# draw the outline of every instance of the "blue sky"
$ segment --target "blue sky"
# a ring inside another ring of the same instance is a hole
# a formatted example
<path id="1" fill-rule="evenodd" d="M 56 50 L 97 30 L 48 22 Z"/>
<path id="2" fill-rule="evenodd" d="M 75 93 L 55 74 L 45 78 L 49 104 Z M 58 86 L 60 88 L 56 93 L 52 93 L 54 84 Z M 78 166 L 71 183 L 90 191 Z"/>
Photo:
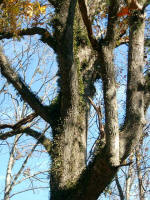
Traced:
<path id="1" fill-rule="evenodd" d="M 14 50 L 16 51 L 16 55 L 20 54 L 17 59 L 17 56 L 12 62 L 16 70 L 18 70 L 22 77 L 26 76 L 26 80 L 28 84 L 30 83 L 34 73 L 35 74 L 34 78 L 35 82 L 34 81 L 31 87 L 33 91 L 38 91 L 43 80 L 41 76 L 49 74 L 46 80 L 51 80 L 51 85 L 46 84 L 39 93 L 39 96 L 43 97 L 44 93 L 48 91 L 50 98 L 46 98 L 45 101 L 46 104 L 53 99 L 53 98 L 57 93 L 56 84 L 57 77 L 55 76 L 57 70 L 56 57 L 51 49 L 45 45 L 41 42 L 38 42 L 38 46 L 36 43 L 39 37 L 35 36 L 31 41 L 29 37 L 25 37 L 25 40 L 21 40 L 21 42 L 10 42 L 10 43 L 6 40 L 5 52 L 11 60 L 14 58 Z M 123 82 L 123 85 L 121 85 L 118 92 L 119 111 L 119 122 L 122 123 L 124 118 L 125 110 L 124 102 L 125 98 L 125 93 L 126 87 L 125 80 L 126 82 L 127 52 L 127 46 L 122 46 L 115 51 L 115 63 L 118 75 L 117 82 Z M 0 159 L 2 164 L 0 168 L 0 200 L 4 199 L 3 198 L 3 189 L 4 187 L 6 170 L 9 156 L 9 152 L 13 138 L 9 139 L 10 146 L 5 141 L 0 147 Z M 36 151 L 34 154 L 34 158 L 31 158 L 27 164 L 26 168 L 31 167 L 31 174 L 39 170 L 48 170 L 50 165 L 50 161 L 48 155 L 45 153 L 41 153 Z M 12 200 L 24 200 L 29 199 L 40 200 L 42 199 L 47 200 L 49 196 L 49 189 L 35 190 L 35 193 L 32 191 L 25 192 L 12 197 Z M 15 110 L 13 108 L 12 101 L 9 95 L 2 95 L 0 98 L 1 106 L 0 111 L 6 109 L 7 115 L 5 120 L 8 120 L 14 123 L 15 121 L 14 114 Z M 96 138 L 98 133 L 97 126 L 96 128 L 95 124 L 91 127 L 89 137 L 93 139 L 89 143 L 91 147 L 94 142 L 94 138 Z M 96 104 L 97 102 L 102 99 L 101 89 L 102 85 L 101 85 L 100 81 L 96 83 L 97 87 L 97 94 L 95 100 Z M 30 181 L 26 181 L 15 188 L 12 192 L 17 192 L 30 186 Z M 24 146 L 28 144 L 34 144 L 36 141 L 29 137 L 25 143 L 24 141 L 25 136 L 21 140 Z M 17 171 L 23 162 L 23 158 L 16 162 L 15 171 Z M 17 110 L 21 114 L 23 102 L 19 102 Z M 23 69 L 19 69 L 20 65 L 17 64 L 19 63 L 27 67 L 27 71 L 25 73 Z M 13 86 L 8 86 L 9 90 L 16 96 L 15 92 L 12 87 Z M 41 119 L 40 124 L 39 122 L 41 128 L 44 128 L 45 124 Z M 0 78 L 1 83 L 4 83 L 6 79 Z M 25 49 L 31 48 L 29 54 Z M 37 72 L 35 73 L 36 66 L 39 67 Z M 39 58 L 43 58 L 45 59 L 39 62 Z M 148 117 L 150 120 L 150 110 L 148 113 Z M 50 136 L 50 129 L 46 135 Z M 30 112 L 31 111 L 29 108 L 25 108 Z M 47 184 L 42 184 L 48 187 L 48 181 Z M 27 45 L 31 42 L 31 46 Z M 37 150 L 41 150 L 40 146 Z M 1 101 L 5 98 L 4 102 Z M 17 105 L 16 101 L 14 105 Z M 39 183 L 36 185 L 39 186 Z M 39 129 L 35 126 L 39 131 Z"/>

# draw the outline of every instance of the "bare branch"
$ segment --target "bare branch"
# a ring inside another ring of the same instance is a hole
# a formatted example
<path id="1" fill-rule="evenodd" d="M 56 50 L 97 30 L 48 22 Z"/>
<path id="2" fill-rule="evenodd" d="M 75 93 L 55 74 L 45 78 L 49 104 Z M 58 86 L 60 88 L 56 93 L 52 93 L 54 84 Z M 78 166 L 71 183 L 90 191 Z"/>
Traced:
<path id="1" fill-rule="evenodd" d="M 31 175 L 27 176 L 23 178 L 17 182 L 16 183 L 15 185 L 19 184 L 26 180 L 30 178 L 35 178 L 35 176 L 36 176 L 43 173 L 48 172 L 49 172 L 49 170 L 45 170 L 43 171 L 39 171 Z"/>
<path id="2" fill-rule="evenodd" d="M 42 117 L 45 121 L 49 122 L 49 114 L 47 110 L 42 104 L 38 97 L 34 94 L 33 93 L 23 81 L 21 78 L 14 70 L 10 65 L 7 58 L 6 57 L 3 52 L 1 48 L 0 51 L 0 67 L 2 75 L 12 84 L 19 93 L 24 101 L 26 101 L 36 113 Z"/>
<path id="3" fill-rule="evenodd" d="M 18 194 L 30 191 L 33 190 L 31 191 L 41 189 L 47 189 L 49 187 L 44 187 L 40 186 L 40 187 L 29 188 L 15 193 L 10 196 L 10 198 Z"/>
<path id="4" fill-rule="evenodd" d="M 10 188 L 11 189 L 14 187 L 18 178 L 22 172 L 26 165 L 26 164 L 34 151 L 38 145 L 39 143 L 39 139 L 33 147 L 31 151 L 26 158 L 23 163 L 21 167 L 15 176 L 11 183 Z M 45 132 L 44 131 L 41 135 L 41 137 L 44 136 Z"/>
<path id="5" fill-rule="evenodd" d="M 0 140 L 6 140 L 8 138 L 21 133 L 25 133 L 31 136 L 36 139 L 39 143 L 43 145 L 47 152 L 50 153 L 52 146 L 52 142 L 45 136 L 38 132 L 34 130 L 29 127 L 25 127 L 23 128 L 21 127 L 15 130 L 11 131 L 10 131 L 0 135 Z"/>
<path id="6" fill-rule="evenodd" d="M 102 120 L 101 106 L 100 108 L 100 106 L 98 107 L 96 106 L 90 97 L 88 97 L 89 100 L 91 104 L 94 108 L 97 114 L 98 118 L 99 126 L 99 131 L 102 139 L 103 137 L 104 139 L 104 133 L 105 135 L 104 131 L 104 127 L 101 120 Z"/>

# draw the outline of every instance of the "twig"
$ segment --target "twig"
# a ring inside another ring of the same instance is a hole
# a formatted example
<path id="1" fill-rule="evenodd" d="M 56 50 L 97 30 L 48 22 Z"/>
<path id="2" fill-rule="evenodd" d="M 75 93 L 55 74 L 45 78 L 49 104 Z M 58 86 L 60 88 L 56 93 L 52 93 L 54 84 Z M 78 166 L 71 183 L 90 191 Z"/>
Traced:
<path id="1" fill-rule="evenodd" d="M 99 106 L 97 107 L 94 103 L 90 97 L 88 97 L 89 100 L 91 104 L 95 110 L 97 114 L 98 118 L 99 128 L 100 136 L 101 134 L 101 139 L 104 138 L 104 134 L 105 136 L 104 131 L 104 127 L 101 121 L 102 119 L 101 107 Z"/>

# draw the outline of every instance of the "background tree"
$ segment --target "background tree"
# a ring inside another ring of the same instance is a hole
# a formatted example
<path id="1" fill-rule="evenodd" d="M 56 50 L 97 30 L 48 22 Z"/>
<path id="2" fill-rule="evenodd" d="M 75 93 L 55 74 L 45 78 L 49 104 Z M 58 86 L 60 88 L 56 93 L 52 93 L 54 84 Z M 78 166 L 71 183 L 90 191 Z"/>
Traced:
<path id="1" fill-rule="evenodd" d="M 51 192 L 50 199 L 82 199 L 97 199 L 104 190 L 111 182 L 120 167 L 124 165 L 124 161 L 131 153 L 133 149 L 142 137 L 143 129 L 146 123 L 145 116 L 150 101 L 149 84 L 149 78 L 148 69 L 145 77 L 143 73 L 144 67 L 144 39 L 145 21 L 144 10 L 150 1 L 141 1 L 142 10 L 134 9 L 130 12 L 130 16 L 123 18 L 118 17 L 120 7 L 124 2 L 116 0 L 110 1 L 91 1 L 61 0 L 57 1 L 53 0 L 45 1 L 18 1 L 14 0 L 10 1 L 5 0 L 1 2 L 1 16 L 2 14 L 0 39 L 7 39 L 14 38 L 21 39 L 22 36 L 40 34 L 40 40 L 52 48 L 57 56 L 58 68 L 58 88 L 57 95 L 50 103 L 44 102 L 35 94 L 31 90 L 8 61 L 2 49 L 0 53 L 0 63 L 1 73 L 15 88 L 23 100 L 33 109 L 35 113 L 51 126 L 52 132 L 52 140 L 34 129 L 24 127 L 24 123 L 15 123 L 18 125 L 0 125 L 3 129 L 8 127 L 13 130 L 8 132 L 3 131 L 0 136 L 2 140 L 17 134 L 25 133 L 37 139 L 45 148 L 50 156 L 52 161 L 52 165 L 50 173 L 50 184 Z M 114 51 L 117 46 L 129 42 L 128 51 L 127 90 L 126 91 L 126 113 L 123 125 L 119 127 L 117 95 L 116 72 L 114 60 Z M 102 80 L 103 88 L 105 116 L 103 120 L 100 114 L 100 108 L 96 111 L 99 115 L 99 138 L 95 145 L 90 162 L 86 163 L 88 117 L 90 110 L 90 105 L 95 93 L 95 88 L 94 83 L 98 80 Z M 107 26 L 103 23 L 107 21 Z M 26 122 L 26 117 L 22 121 Z"/>
<path id="2" fill-rule="evenodd" d="M 1 155 L 1 159 L 4 163 L 0 170 L 1 177 L 5 176 L 4 164 L 7 168 L 6 173 L 5 184 L 1 179 L 1 188 L 0 192 L 4 197 L 5 200 L 16 198 L 15 194 L 20 194 L 24 192 L 36 193 L 40 190 L 48 187 L 49 183 L 48 178 L 47 180 L 49 169 L 47 165 L 49 165 L 49 160 L 47 157 L 45 149 L 37 143 L 31 137 L 27 137 L 23 134 L 19 134 L 11 138 L 6 141 L 4 140 L 1 145 L 2 150 Z M 11 58 L 12 61 L 17 70 L 30 87 L 35 88 L 38 94 L 42 94 L 42 101 L 46 100 L 49 93 L 52 95 L 56 92 L 53 90 L 56 80 L 55 72 L 51 69 L 50 65 L 48 70 L 44 70 L 47 65 L 45 58 L 49 55 L 49 61 L 53 62 L 52 57 L 53 53 L 45 47 L 43 47 L 41 52 L 38 44 L 36 38 L 32 39 L 28 37 L 27 43 L 17 44 L 17 42 L 13 45 L 14 41 L 8 42 L 6 46 L 13 46 L 13 54 Z M 10 133 L 12 126 L 23 126 L 27 128 L 33 128 L 37 131 L 50 132 L 50 128 L 48 124 L 44 124 L 30 108 L 24 102 L 19 100 L 15 92 L 10 84 L 5 83 L 5 80 L 1 80 L 1 84 L 4 82 L 4 86 L 2 85 L 1 93 L 0 97 L 1 113 L 1 124 L 3 124 L 0 128 L 2 132 L 4 127 Z M 30 68 L 30 64 L 31 60 L 34 60 L 34 67 Z M 53 84 L 49 86 L 49 79 Z M 9 158 L 7 167 L 7 154 Z M 10 120 L 11 124 L 7 125 Z M 39 123 L 42 125 L 40 129 Z M 20 45 L 21 48 L 18 48 L 18 45 Z M 33 157 L 35 161 L 32 162 Z M 5 122 L 5 127 L 3 126 Z"/>
<path id="3" fill-rule="evenodd" d="M 143 135 L 143 139 L 141 139 L 139 144 L 136 148 L 132 153 L 126 162 L 131 164 L 129 166 L 123 167 L 119 171 L 113 181 L 111 185 L 108 186 L 103 194 L 99 199 L 116 199 L 125 200 L 125 199 L 129 200 L 133 198 L 135 199 L 135 198 L 140 200 L 145 199 L 149 199 L 150 194 L 149 191 L 149 152 L 149 131 L 147 126 Z"/>

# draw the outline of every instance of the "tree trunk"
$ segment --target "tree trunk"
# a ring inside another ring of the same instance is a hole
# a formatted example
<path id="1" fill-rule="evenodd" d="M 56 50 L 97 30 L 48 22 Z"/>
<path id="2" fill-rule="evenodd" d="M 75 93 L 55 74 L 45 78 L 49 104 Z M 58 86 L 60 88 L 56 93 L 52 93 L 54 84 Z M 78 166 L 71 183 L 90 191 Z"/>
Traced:
<path id="1" fill-rule="evenodd" d="M 58 118 L 57 123 L 52 123 L 53 134 L 54 138 L 53 143 L 52 158 L 51 179 L 50 183 L 51 191 L 51 200 L 60 200 L 69 198 L 69 196 L 75 185 L 77 184 L 78 180 L 86 166 L 87 142 L 88 117 L 89 107 L 88 96 L 93 96 L 95 91 L 93 85 L 94 83 L 92 75 L 93 75 L 93 65 L 95 61 L 95 55 L 94 55 L 88 40 L 87 32 L 84 29 L 83 23 L 80 17 L 79 18 L 79 12 L 76 8 L 74 19 L 74 24 L 69 18 L 73 17 L 68 15 L 68 26 L 60 36 L 60 45 L 57 51 L 57 57 L 59 68 L 59 78 L 58 83 L 60 88 L 60 92 L 57 100 Z M 70 4 L 70 9 L 73 9 L 73 0 L 72 2 L 72 7 Z"/>
<path id="2" fill-rule="evenodd" d="M 1 57 L 0 61 L 1 72 L 13 85 L 23 98 L 35 111 L 40 116 L 51 125 L 53 135 L 52 148 L 48 152 L 52 160 L 50 187 L 51 193 L 50 200 L 74 200 L 78 199 L 83 200 L 93 200 L 97 199 L 107 186 L 111 183 L 122 163 L 130 154 L 142 135 L 143 126 L 145 122 L 144 115 L 145 102 L 144 95 L 143 58 L 144 52 L 144 19 L 142 13 L 133 13 L 130 17 L 129 29 L 130 27 L 129 40 L 128 63 L 127 98 L 126 103 L 126 115 L 125 122 L 120 131 L 119 129 L 118 118 L 117 113 L 118 113 L 116 93 L 115 73 L 113 52 L 116 47 L 116 43 L 118 36 L 118 19 L 117 15 L 119 7 L 119 0 L 109 1 L 108 22 L 106 37 L 100 40 L 96 40 L 92 31 L 92 26 L 87 14 L 87 10 L 83 8 L 82 16 L 87 32 L 84 30 L 83 22 L 80 21 L 81 17 L 76 10 L 77 0 L 58 0 L 60 1 L 50 0 L 55 9 L 55 17 L 51 20 L 53 31 L 52 38 L 54 38 L 55 44 L 54 50 L 57 55 L 58 67 L 59 69 L 58 74 L 59 78 L 58 83 L 59 88 L 58 95 L 51 103 L 49 107 L 43 105 L 16 74 L 13 69 L 10 70 L 8 63 Z M 95 91 L 94 84 L 97 78 L 102 79 L 103 83 L 105 114 L 105 128 L 106 140 L 103 145 L 96 144 L 97 153 L 93 155 L 91 160 L 86 167 L 86 158 L 87 126 L 89 107 L 88 96 L 93 97 Z M 83 4 L 79 0 L 80 6 L 80 11 Z M 90 39 L 91 45 L 89 44 Z"/>

